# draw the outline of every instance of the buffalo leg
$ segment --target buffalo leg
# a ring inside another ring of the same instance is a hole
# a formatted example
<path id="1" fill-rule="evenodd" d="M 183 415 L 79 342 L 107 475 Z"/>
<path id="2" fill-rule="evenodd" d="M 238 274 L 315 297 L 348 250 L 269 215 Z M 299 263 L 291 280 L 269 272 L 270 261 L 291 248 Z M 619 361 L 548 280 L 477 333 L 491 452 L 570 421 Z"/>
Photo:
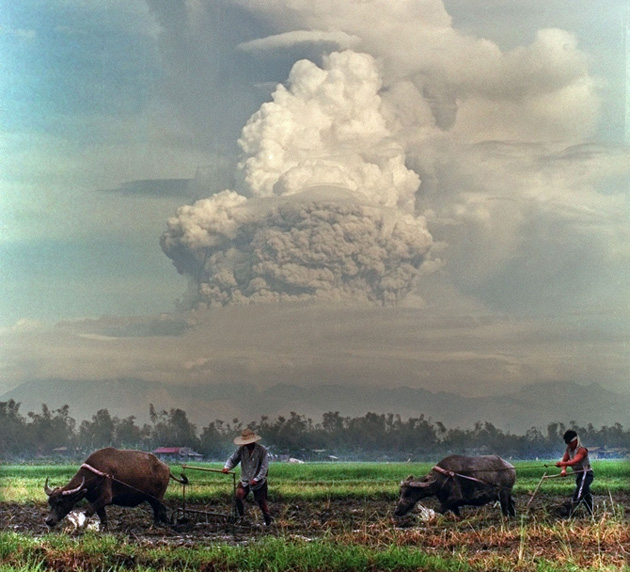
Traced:
<path id="1" fill-rule="evenodd" d="M 167 511 L 165 505 L 157 499 L 147 499 L 153 509 L 154 515 L 154 524 L 166 523 L 170 522 L 167 515 Z"/>
<path id="2" fill-rule="evenodd" d="M 107 515 L 105 506 L 102 506 L 96 510 L 96 514 L 97 514 L 100 520 L 101 524 L 103 528 L 107 528 L 108 524 L 107 519 Z"/>
<path id="3" fill-rule="evenodd" d="M 515 504 L 510 493 L 503 490 L 499 495 L 499 500 L 503 516 L 515 516 L 516 513 L 515 508 Z"/>
<path id="4" fill-rule="evenodd" d="M 455 517 L 460 517 L 459 505 L 455 504 L 441 504 L 439 511 L 441 514 L 445 514 L 449 511 L 451 511 Z"/>
<path id="5" fill-rule="evenodd" d="M 106 510 L 105 506 L 110 503 L 105 502 L 101 499 L 98 500 L 90 504 L 88 509 L 85 513 L 85 517 L 90 517 L 96 513 L 100 520 L 102 526 L 107 527 L 107 517 Z"/>
<path id="6" fill-rule="evenodd" d="M 99 497 L 93 501 L 91 501 L 88 511 L 86 512 L 86 516 L 91 516 L 95 513 L 98 515 L 102 525 L 107 527 L 107 517 L 105 507 L 111 503 L 113 498 L 110 480 L 105 484 Z"/>

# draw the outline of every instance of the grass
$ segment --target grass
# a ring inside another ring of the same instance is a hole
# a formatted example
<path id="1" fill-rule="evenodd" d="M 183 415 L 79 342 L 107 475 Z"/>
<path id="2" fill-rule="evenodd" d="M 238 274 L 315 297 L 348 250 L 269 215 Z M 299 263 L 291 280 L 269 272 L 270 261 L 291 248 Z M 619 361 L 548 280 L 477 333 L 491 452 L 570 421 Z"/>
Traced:
<path id="1" fill-rule="evenodd" d="M 400 481 L 409 475 L 422 476 L 430 471 L 433 463 L 354 463 L 332 464 L 314 464 L 273 466 L 273 481 L 287 498 L 306 496 L 321 498 L 327 494 L 334 498 L 338 496 L 360 498 L 364 496 L 387 498 L 397 494 Z M 593 463 L 596 478 L 592 486 L 592 491 L 596 494 L 602 495 L 607 493 L 627 490 L 630 482 L 630 461 L 606 460 Z M 559 469 L 554 466 L 555 461 L 515 461 L 517 479 L 514 489 L 515 493 L 533 492 L 544 474 L 554 475 L 559 473 Z M 565 494 L 574 487 L 574 479 L 570 474 L 566 479 L 558 478 L 546 479 L 542 486 L 547 494 Z M 305 491 L 305 484 L 309 490 Z"/>
<path id="2" fill-rule="evenodd" d="M 373 522 L 358 529 L 329 534 L 312 540 L 293 535 L 259 537 L 239 544 L 223 541 L 191 547 L 152 545 L 126 536 L 89 532 L 79 537 L 51 533 L 39 539 L 8 532 L 0 532 L 0 571 L 19 570 L 31 572 L 35 570 L 99 570 L 116 572 L 131 569 L 145 571 L 232 570 L 245 571 L 348 571 L 352 570 L 407 571 L 525 571 L 555 572 L 571 570 L 583 572 L 628 572 L 630 568 L 622 552 L 630 540 L 627 523 L 606 517 L 596 521 L 527 522 L 523 520 L 489 525 L 471 518 L 461 522 L 439 521 L 430 529 L 422 527 L 399 529 L 382 522 Z"/>
<path id="3" fill-rule="evenodd" d="M 270 484 L 275 495 L 284 500 L 315 500 L 345 498 L 390 498 L 397 494 L 399 482 L 411 474 L 418 476 L 426 474 L 431 468 L 432 463 L 316 463 L 298 464 L 272 463 L 270 471 Z M 50 465 L 40 466 L 6 465 L 0 467 L 0 502 L 41 502 L 44 498 L 43 485 L 47 476 L 51 486 L 66 484 L 76 471 L 78 465 Z M 191 486 L 187 487 L 187 495 L 191 501 L 200 500 L 220 500 L 231 493 L 233 476 L 187 469 L 185 472 L 191 480 Z M 594 493 L 600 495 L 626 490 L 630 481 L 630 461 L 605 460 L 593 463 L 596 477 L 592 487 Z M 516 493 L 530 492 L 534 490 L 544 473 L 551 475 L 560 472 L 551 461 L 519 461 L 514 463 L 517 471 Z M 570 475 L 565 479 L 559 478 L 547 479 L 541 487 L 549 494 L 565 494 L 573 488 L 573 479 Z M 165 499 L 173 499 L 181 496 L 181 486 L 171 482 Z M 218 463 L 197 463 L 199 467 L 219 469 L 222 465 Z M 172 471 L 176 476 L 183 470 L 180 465 L 172 465 Z"/>
<path id="4" fill-rule="evenodd" d="M 244 545 L 218 543 L 197 549 L 173 547 L 156 547 L 148 549 L 131 541 L 101 534 L 87 534 L 78 539 L 52 535 L 36 543 L 24 544 L 15 535 L 3 533 L 0 537 L 0 542 L 16 546 L 11 556 L 2 558 L 1 570 L 66 570 L 119 571 L 131 569 L 146 571 L 238 570 L 243 572 L 254 571 L 369 571 L 423 571 L 462 572 L 488 570 L 505 571 L 538 570 L 542 572 L 578 571 L 628 570 L 628 567 L 612 568 L 597 562 L 597 556 L 586 566 L 572 557 L 570 549 L 561 551 L 552 558 L 522 558 L 516 561 L 510 556 L 470 552 L 464 545 L 458 551 L 442 554 L 432 554 L 393 537 L 388 544 L 365 543 L 363 537 L 353 541 L 324 539 L 311 541 L 292 538 L 266 537 Z"/>
<path id="5" fill-rule="evenodd" d="M 312 570 L 443 570 L 475 570 L 475 567 L 462 566 L 462 563 L 397 546 L 382 550 L 356 545 L 342 545 L 326 540 L 310 542 L 300 539 L 289 542 L 282 538 L 268 537 L 244 546 L 229 545 L 224 543 L 205 547 L 200 549 L 160 547 L 147 550 L 134 544 L 115 542 L 108 535 L 94 535 L 80 540 L 58 537 L 50 538 L 34 546 L 21 546 L 8 558 L 4 558 L 3 570 L 26 570 L 49 569 L 66 570 L 124 570 L 132 567 L 137 570 L 212 570 L 266 571 L 279 570 L 305 571 Z M 0 542 L 12 543 L 11 535 L 0 535 Z"/>

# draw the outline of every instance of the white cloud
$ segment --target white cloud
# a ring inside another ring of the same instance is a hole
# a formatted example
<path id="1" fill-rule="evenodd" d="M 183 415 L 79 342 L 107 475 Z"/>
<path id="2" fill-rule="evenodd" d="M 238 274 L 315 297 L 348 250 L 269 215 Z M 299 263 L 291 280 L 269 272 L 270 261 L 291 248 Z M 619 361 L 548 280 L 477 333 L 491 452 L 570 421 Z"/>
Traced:
<path id="1" fill-rule="evenodd" d="M 351 48 L 357 45 L 360 40 L 357 36 L 350 35 L 343 32 L 330 32 L 315 30 L 298 30 L 253 40 L 239 44 L 238 48 L 246 52 L 252 52 L 292 47 L 301 44 L 322 43 L 333 44 L 339 49 Z"/>
<path id="2" fill-rule="evenodd" d="M 589 75 L 589 60 L 572 33 L 556 28 L 540 29 L 529 44 L 502 50 L 495 42 L 456 31 L 441 1 L 384 3 L 379 0 L 341 3 L 334 11 L 324 1 L 272 0 L 263 3 L 235 3 L 260 18 L 276 33 L 244 44 L 250 48 L 279 47 L 290 53 L 296 42 L 320 37 L 321 31 L 359 39 L 354 49 L 323 55 L 321 65 L 302 59 L 294 65 L 287 79 L 246 123 L 241 133 L 243 197 L 284 200 L 316 186 L 349 190 L 360 204 L 390 208 L 415 220 L 417 232 L 425 234 L 424 212 L 439 244 L 440 266 L 465 295 L 479 295 L 480 287 L 492 294 L 480 296 L 487 305 L 500 290 L 498 306 L 545 303 L 534 291 L 551 280 L 555 292 L 581 283 L 581 293 L 594 284 L 590 276 L 557 271 L 574 263 L 580 249 L 593 268 L 605 264 L 603 236 L 625 237 L 622 221 L 608 234 L 609 214 L 624 201 L 601 191 L 612 171 L 622 184 L 628 177 L 621 153 L 600 147 L 586 151 L 579 145 L 593 134 L 597 124 L 599 104 L 595 80 Z M 183 231 L 188 215 L 173 223 L 162 242 L 180 270 L 194 277 L 202 300 L 224 303 L 258 299 L 251 292 L 282 292 L 280 284 L 304 287 L 309 280 L 321 296 L 323 282 L 336 280 L 317 268 L 310 272 L 306 245 L 298 267 L 282 266 L 273 269 L 235 243 L 236 228 L 228 238 L 212 211 L 220 201 L 214 197 L 189 209 L 207 220 L 194 232 Z M 229 218 L 249 228 L 239 236 L 240 244 L 267 239 L 262 224 L 273 224 L 275 215 L 257 219 L 242 203 Z M 506 275 L 519 276 L 513 269 L 526 267 L 527 296 L 505 283 Z M 211 250 L 187 252 L 185 245 L 197 243 L 201 236 Z M 278 205 L 257 206 L 260 213 L 272 213 Z M 281 244 L 297 246 L 289 236 L 282 236 Z M 433 256 L 426 250 L 423 263 L 438 255 L 437 247 Z M 239 288 L 239 296 L 226 295 L 232 288 Z M 417 272 L 411 272 L 409 284 L 415 283 Z M 276 285 L 270 289 L 268 272 Z M 560 234 L 573 240 L 557 241 Z M 240 275 L 235 268 L 249 268 Z M 612 270 L 600 268 L 602 276 Z"/>

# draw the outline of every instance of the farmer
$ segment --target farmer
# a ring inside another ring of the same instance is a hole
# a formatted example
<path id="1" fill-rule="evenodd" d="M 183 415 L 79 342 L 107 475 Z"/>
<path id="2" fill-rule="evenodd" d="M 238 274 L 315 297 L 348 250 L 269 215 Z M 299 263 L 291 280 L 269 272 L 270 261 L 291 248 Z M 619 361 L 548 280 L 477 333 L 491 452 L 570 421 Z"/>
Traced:
<path id="1" fill-rule="evenodd" d="M 564 454 L 562 460 L 556 463 L 556 467 L 561 467 L 561 476 L 567 476 L 567 467 L 571 467 L 576 477 L 576 487 L 572 499 L 572 511 L 583 501 L 591 515 L 593 514 L 593 504 L 590 486 L 594 478 L 588 455 L 588 450 L 582 446 L 580 439 L 576 432 L 572 430 L 568 430 L 563 434 L 563 439 L 567 446 Z"/>
<path id="2" fill-rule="evenodd" d="M 268 452 L 266 448 L 257 442 L 262 438 L 247 427 L 233 442 L 240 447 L 228 458 L 221 472 L 227 473 L 240 463 L 241 467 L 241 475 L 235 494 L 235 501 L 238 514 L 242 517 L 244 513 L 244 506 L 243 502 L 251 490 L 258 505 L 262 512 L 265 525 L 270 525 L 272 520 L 267 503 L 268 487 L 267 483 L 268 463 Z"/>

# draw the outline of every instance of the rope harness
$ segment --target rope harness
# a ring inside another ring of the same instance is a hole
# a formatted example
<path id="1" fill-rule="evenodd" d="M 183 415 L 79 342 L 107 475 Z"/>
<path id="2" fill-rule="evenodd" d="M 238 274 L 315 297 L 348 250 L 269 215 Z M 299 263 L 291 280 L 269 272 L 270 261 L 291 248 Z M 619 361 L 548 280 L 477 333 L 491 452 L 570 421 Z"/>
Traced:
<path id="1" fill-rule="evenodd" d="M 431 469 L 449 478 L 453 478 L 457 477 L 463 479 L 469 480 L 483 485 L 489 487 L 511 491 L 512 487 L 507 486 L 495 483 L 491 483 L 478 478 L 448 470 L 436 465 Z M 475 472 L 496 472 L 499 470 L 514 470 L 513 468 L 507 467 L 503 469 L 487 469 L 475 470 Z M 442 488 L 446 485 L 446 481 L 439 487 Z"/>
<path id="2" fill-rule="evenodd" d="M 431 469 L 446 476 L 452 478 L 457 476 L 458 477 L 476 482 L 482 484 L 489 486 L 502 487 L 502 485 L 487 482 L 477 478 L 467 475 L 462 474 L 449 470 L 447 470 L 435 464 Z"/>
<path id="3" fill-rule="evenodd" d="M 441 474 L 448 478 L 440 485 L 440 490 L 445 487 L 449 479 L 455 479 L 456 477 L 478 483 L 484 486 L 499 489 L 505 489 L 511 492 L 511 487 L 507 487 L 503 485 L 488 482 L 472 476 L 466 475 L 442 468 L 438 465 L 434 465 L 431 470 Z M 478 472 L 497 472 L 493 469 L 488 469 L 486 470 L 476 471 Z M 428 510 L 421 503 L 417 503 L 425 510 Z M 507 466 L 505 470 L 514 470 Z M 500 497 L 498 497 L 499 503 L 500 501 Z"/>
<path id="4" fill-rule="evenodd" d="M 144 496 L 152 499 L 162 503 L 163 501 L 154 496 L 147 493 L 138 489 L 127 483 L 118 479 L 112 475 L 101 471 L 97 469 L 86 463 L 83 463 L 80 468 L 84 468 L 99 476 L 103 478 L 109 479 L 124 486 L 137 492 Z"/>
<path id="5" fill-rule="evenodd" d="M 86 463 L 83 463 L 80 467 L 80 468 L 84 468 L 102 477 L 109 478 L 115 480 L 115 478 L 111 475 L 98 470 L 90 465 Z"/>

